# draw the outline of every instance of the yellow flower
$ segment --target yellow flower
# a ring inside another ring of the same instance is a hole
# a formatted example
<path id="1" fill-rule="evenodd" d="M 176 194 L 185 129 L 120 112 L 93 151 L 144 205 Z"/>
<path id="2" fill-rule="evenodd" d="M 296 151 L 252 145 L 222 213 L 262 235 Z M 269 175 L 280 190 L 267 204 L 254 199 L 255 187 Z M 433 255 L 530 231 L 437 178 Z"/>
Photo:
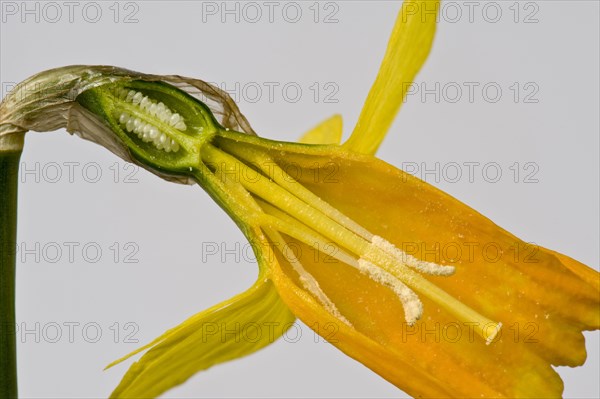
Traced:
<path id="1" fill-rule="evenodd" d="M 562 381 L 551 365 L 582 365 L 586 356 L 582 331 L 599 329 L 599 273 L 561 254 L 528 245 L 456 199 L 374 157 L 413 80 L 428 55 L 435 31 L 435 17 L 412 12 L 423 2 L 406 1 L 402 6 L 379 73 L 350 139 L 341 146 L 341 117 L 335 116 L 308 132 L 299 143 L 286 143 L 257 138 L 229 99 L 205 83 L 185 78 L 144 75 L 118 69 L 73 67 L 61 71 L 60 89 L 44 107 L 69 110 L 67 127 L 170 180 L 199 183 L 236 222 L 253 246 L 259 265 L 258 280 L 248 291 L 197 314 L 111 366 L 145 350 L 143 356 L 130 367 L 112 397 L 155 397 L 211 366 L 249 354 L 273 342 L 298 318 L 320 334 L 322 326 L 333 326 L 336 332 L 333 344 L 409 394 L 420 397 L 556 397 L 562 395 Z M 40 127 L 32 119 L 8 112 L 2 115 L 1 135 Z M 201 104 L 166 83 L 197 88 L 210 100 L 217 100 L 219 107 Z M 50 125 L 59 128 L 63 120 Z"/>
<path id="2" fill-rule="evenodd" d="M 475 211 L 437 189 L 371 156 L 379 147 L 413 79 L 430 51 L 436 22 L 413 12 L 416 3 L 405 2 L 399 15 L 380 70 L 351 138 L 340 147 L 342 121 L 337 115 L 308 132 L 300 142 L 325 145 L 317 146 L 275 142 L 230 132 L 218 135 L 202 152 L 202 159 L 217 178 L 211 193 L 237 222 L 255 249 L 260 267 L 259 279 L 249 291 L 194 316 L 135 353 L 149 349 L 131 368 L 112 396 L 155 396 L 216 363 L 246 355 L 268 344 L 289 327 L 296 316 L 320 334 L 322 326 L 335 326 L 335 345 L 411 395 L 430 397 L 557 397 L 562 393 L 562 381 L 551 365 L 581 365 L 586 358 L 582 330 L 598 328 L 598 273 L 568 257 L 540 248 L 534 248 L 500 228 Z M 239 335 L 226 335 L 229 328 L 256 324 L 264 329 L 266 325 L 277 327 L 257 340 L 239 340 Z M 461 251 L 461 255 L 440 260 L 440 247 Z M 498 251 L 492 255 L 481 248 Z"/>
<path id="3" fill-rule="evenodd" d="M 214 364 L 250 353 L 273 341 L 273 335 L 265 334 L 257 341 L 240 338 L 244 334 L 227 334 L 236 325 L 276 326 L 272 334 L 282 334 L 296 316 L 320 334 L 319 326 L 336 326 L 333 344 L 411 395 L 427 397 L 557 397 L 562 393 L 562 381 L 550 364 L 576 366 L 586 360 L 582 330 L 598 328 L 598 273 L 567 257 L 540 248 L 534 258 L 515 258 L 515 252 L 532 253 L 528 245 L 460 202 L 429 185 L 377 159 L 335 146 L 312 146 L 278 143 L 239 134 L 217 138 L 203 156 L 222 182 L 223 207 L 233 216 L 255 248 L 261 271 L 258 280 L 248 292 L 194 316 L 142 349 L 151 349 L 134 364 L 112 396 L 117 397 L 155 396 Z M 443 265 L 420 261 L 436 242 L 440 246 L 477 247 L 476 251 Z M 337 181 L 315 180 L 315 165 L 335 165 Z M 245 165 L 272 166 L 268 179 Z M 479 250 L 488 243 L 504 253 L 497 256 Z M 294 170 L 296 178 L 292 179 L 284 170 Z M 500 331 L 499 321 L 508 328 Z M 425 279 L 420 272 L 431 273 Z"/>

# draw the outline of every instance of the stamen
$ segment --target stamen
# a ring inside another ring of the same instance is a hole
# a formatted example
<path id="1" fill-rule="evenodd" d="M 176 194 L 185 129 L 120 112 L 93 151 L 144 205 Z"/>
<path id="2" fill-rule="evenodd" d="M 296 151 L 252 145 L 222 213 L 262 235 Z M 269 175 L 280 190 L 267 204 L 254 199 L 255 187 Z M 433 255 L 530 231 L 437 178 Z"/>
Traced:
<path id="1" fill-rule="evenodd" d="M 283 209 L 297 221 L 287 224 L 274 217 L 270 223 L 267 217 L 263 223 L 311 245 L 310 239 L 315 235 L 309 232 L 315 230 L 341 247 L 345 248 L 362 260 L 369 262 L 377 269 L 384 273 L 372 274 L 373 281 L 389 283 L 388 274 L 425 296 L 445 309 L 460 320 L 474 323 L 474 330 L 488 342 L 492 341 L 501 327 L 500 323 L 493 322 L 478 313 L 408 267 L 402 252 L 398 253 L 391 247 L 385 245 L 385 241 L 377 240 L 373 243 L 337 222 L 313 206 L 311 202 L 305 202 L 277 183 L 260 174 L 254 180 L 240 179 L 239 185 L 255 196 L 263 199 L 279 209 Z M 252 173 L 252 169 L 236 158 L 207 143 L 203 148 L 202 157 L 204 161 L 223 164 L 233 171 Z M 449 272 L 448 267 L 424 265 L 417 258 L 410 260 L 415 268 L 421 266 L 424 270 L 438 272 L 440 268 L 443 276 Z M 409 302 L 413 307 L 410 314 L 411 318 L 418 313 L 414 310 L 414 302 Z M 403 291 L 404 298 L 410 298 L 410 295 Z M 386 275 L 376 280 L 376 276 Z M 371 270 L 363 264 L 365 270 Z M 489 331 L 491 326 L 493 331 Z"/>
<path id="2" fill-rule="evenodd" d="M 411 327 L 422 315 L 423 311 L 423 307 L 422 303 L 416 294 L 407 286 L 391 274 L 387 272 L 368 261 L 361 258 L 358 261 L 358 268 L 361 272 L 380 284 L 388 287 L 397 295 L 401 302 L 405 313 L 405 320 Z"/>
<path id="3" fill-rule="evenodd" d="M 330 253 L 325 253 L 326 256 L 330 256 L 343 263 L 356 267 L 357 265 L 357 259 L 353 257 L 334 243 L 326 241 L 327 239 L 315 231 L 303 225 L 295 218 L 259 198 L 255 198 L 256 202 L 270 215 L 275 217 L 266 219 L 267 226 L 271 224 L 279 230 L 290 236 L 295 238 L 309 246 L 323 253 L 325 249 L 332 245 L 336 245 L 335 250 Z"/>
<path id="4" fill-rule="evenodd" d="M 282 245 L 274 245 L 287 260 L 298 275 L 303 288 L 312 294 L 330 314 L 348 326 L 353 326 L 341 313 L 336 306 L 323 291 L 314 277 L 306 270 L 290 248 L 287 243 L 278 231 L 273 229 L 263 227 L 263 230 L 273 243 Z M 257 198 L 253 198 L 240 184 L 228 178 L 229 175 L 222 170 L 226 165 L 216 165 L 216 175 L 219 177 L 220 181 L 243 198 L 243 203 L 254 212 L 262 208 L 271 208 L 270 210 L 283 216 L 284 213 Z"/>
<path id="5" fill-rule="evenodd" d="M 444 266 L 431 262 L 421 260 L 401 250 L 384 238 L 375 235 L 372 239 L 372 244 L 378 247 L 387 253 L 402 261 L 406 265 L 423 273 L 431 275 L 442 276 L 449 276 L 455 273 L 455 268 L 452 266 Z"/>
<path id="6" fill-rule="evenodd" d="M 222 148 L 228 152 L 260 168 L 263 173 L 274 180 L 278 184 L 303 201 L 325 214 L 330 218 L 354 233 L 370 241 L 374 235 L 357 223 L 307 189 L 281 168 L 266 154 L 255 151 L 244 149 L 227 141 L 223 141 Z"/>
<path id="7" fill-rule="evenodd" d="M 310 229 L 303 227 L 297 227 L 299 221 L 257 198 L 257 202 L 271 214 L 277 218 L 270 219 L 270 224 L 289 235 L 295 238 L 328 256 L 331 256 L 369 276 L 372 280 L 389 288 L 395 293 L 400 300 L 405 312 L 405 319 L 408 324 L 412 326 L 422 315 L 422 304 L 418 297 L 412 290 L 391 274 L 369 262 L 363 259 L 358 259 L 354 258 L 338 247 L 333 253 L 325 253 L 324 249 L 327 245 L 326 239 Z"/>
<path id="8" fill-rule="evenodd" d="M 488 336 L 486 340 L 486 345 L 490 345 L 494 340 L 501 329 L 502 328 L 502 324 L 503 323 L 499 322 L 494 326 L 494 330 Z"/>
<path id="9" fill-rule="evenodd" d="M 283 248 L 276 246 L 299 276 L 300 281 L 305 289 L 313 295 L 330 314 L 347 325 L 352 327 L 352 325 L 341 313 L 330 299 L 323 291 L 314 277 L 306 270 L 282 237 L 278 232 L 270 229 L 264 229 L 265 232 L 274 243 L 279 243 Z"/>
<path id="10" fill-rule="evenodd" d="M 422 315 L 422 303 L 414 292 L 407 286 L 391 274 L 370 262 L 364 259 L 356 259 L 341 249 L 337 248 L 333 253 L 327 253 L 326 255 L 331 256 L 369 276 L 372 280 L 393 290 L 400 300 L 403 306 L 405 313 L 405 319 L 408 324 L 412 326 Z M 322 252 L 327 245 L 326 239 L 310 229 L 305 227 L 301 228 L 297 227 L 299 221 L 275 207 L 257 198 L 256 199 L 257 203 L 270 214 L 278 219 L 271 219 L 271 223 L 280 230 L 312 247 L 312 248 Z"/>
<path id="11" fill-rule="evenodd" d="M 356 259 L 337 247 L 333 253 L 326 253 L 327 256 L 331 256 L 369 276 L 372 280 L 389 288 L 397 295 L 403 306 L 405 313 L 405 319 L 408 324 L 412 326 L 422 315 L 422 304 L 418 297 L 412 290 L 391 274 L 371 263 L 363 259 Z M 297 226 L 299 221 L 280 210 L 265 202 L 256 198 L 257 203 L 270 214 L 276 217 L 276 220 L 271 219 L 271 223 L 277 227 L 278 229 L 323 253 L 326 246 L 326 239 L 321 236 L 317 233 L 308 228 L 295 228 L 290 226 Z"/>
<path id="12" fill-rule="evenodd" d="M 258 223 L 260 216 L 264 213 L 263 211 L 256 201 L 248 191 L 244 189 L 242 185 L 234 179 L 231 178 L 231 174 L 224 170 L 223 169 L 228 165 L 211 162 L 211 165 L 215 167 L 214 173 L 225 187 L 230 196 L 234 197 L 238 205 L 242 210 L 240 216 L 244 218 L 246 222 L 254 224 Z"/>
<path id="13" fill-rule="evenodd" d="M 404 265 L 401 259 L 391 256 L 376 245 L 372 244 L 362 257 L 375 264 L 380 266 L 410 286 L 417 291 L 436 303 L 462 321 L 474 323 L 474 329 L 486 342 L 494 339 L 494 338 L 502 324 L 493 321 L 483 316 L 457 299 Z M 490 326 L 494 327 L 494 331 L 490 331 Z"/>

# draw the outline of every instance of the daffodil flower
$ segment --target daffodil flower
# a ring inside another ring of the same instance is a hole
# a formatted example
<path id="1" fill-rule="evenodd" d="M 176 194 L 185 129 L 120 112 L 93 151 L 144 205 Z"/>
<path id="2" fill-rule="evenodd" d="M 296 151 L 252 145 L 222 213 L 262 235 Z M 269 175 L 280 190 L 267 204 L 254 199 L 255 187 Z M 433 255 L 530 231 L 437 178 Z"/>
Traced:
<path id="1" fill-rule="evenodd" d="M 333 116 L 306 134 L 299 143 L 278 142 L 257 137 L 228 95 L 204 82 L 178 76 L 148 75 L 111 67 L 74 66 L 47 71 L 22 83 L 26 95 L 11 94 L 3 101 L 0 136 L 20 135 L 28 130 L 51 130 L 63 127 L 104 146 L 125 159 L 138 164 L 167 180 L 199 184 L 234 220 L 253 246 L 259 265 L 258 279 L 247 291 L 194 316 L 109 367 L 143 351 L 111 396 L 116 397 L 154 397 L 213 365 L 244 356 L 270 344 L 298 318 L 321 334 L 319 326 L 336 326 L 335 346 L 411 395 L 421 397 L 556 397 L 562 395 L 562 381 L 551 365 L 582 365 L 586 356 L 582 331 L 599 328 L 599 273 L 566 256 L 541 248 L 534 248 L 444 192 L 374 157 L 404 98 L 407 89 L 428 55 L 435 31 L 435 20 L 408 11 L 413 2 L 403 3 L 380 70 L 350 139 L 340 146 L 342 125 L 340 116 Z M 239 339 L 240 331 L 230 326 L 256 325 L 269 330 L 253 339 Z M 430 248 L 459 247 L 467 256 L 438 257 Z M 493 258 L 480 248 L 489 246 L 497 250 Z"/>

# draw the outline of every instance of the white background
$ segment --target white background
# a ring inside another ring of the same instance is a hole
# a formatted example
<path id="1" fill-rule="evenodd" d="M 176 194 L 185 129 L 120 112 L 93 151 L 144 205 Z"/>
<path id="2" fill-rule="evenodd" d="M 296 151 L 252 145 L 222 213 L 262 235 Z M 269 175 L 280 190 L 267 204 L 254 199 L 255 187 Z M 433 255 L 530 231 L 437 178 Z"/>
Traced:
<path id="1" fill-rule="evenodd" d="M 202 243 L 215 243 L 229 249 L 246 245 L 241 233 L 200 188 L 168 184 L 140 169 L 126 179 L 131 170 L 104 149 L 61 132 L 28 135 L 22 161 L 29 172 L 21 176 L 18 242 L 28 248 L 40 244 L 39 260 L 28 254 L 18 264 L 18 320 L 22 328 L 34 329 L 37 322 L 41 331 L 18 336 L 20 392 L 23 397 L 107 397 L 129 365 L 102 372 L 103 366 L 139 346 L 125 341 L 125 322 L 139 327 L 134 337 L 143 344 L 194 313 L 244 290 L 251 284 L 257 270 L 249 256 L 203 255 Z M 440 174 L 423 176 L 522 238 L 562 252 L 598 268 L 599 204 L 599 6 L 597 1 L 542 1 L 518 3 L 511 2 L 477 3 L 471 17 L 466 2 L 446 4 L 432 53 L 417 81 L 430 89 L 440 82 L 439 103 L 433 96 L 410 95 L 378 156 L 399 167 L 432 169 L 440 162 Z M 239 13 L 222 15 L 222 3 L 174 1 L 72 3 L 2 2 L 0 79 L 4 96 L 8 88 L 38 71 L 69 64 L 112 64 L 148 73 L 188 75 L 223 85 L 236 96 L 242 111 L 261 136 L 291 141 L 333 112 L 344 115 L 346 138 L 354 124 L 376 72 L 400 3 L 356 1 L 276 3 L 271 23 L 265 2 L 255 3 L 263 16 L 241 3 L 226 3 Z M 404 393 L 323 341 L 315 343 L 314 334 L 302 325 L 302 338 L 296 343 L 281 341 L 250 357 L 211 369 L 168 393 L 164 397 L 400 397 Z M 565 381 L 565 397 L 599 397 L 599 333 L 586 333 L 589 358 L 584 367 L 559 370 Z M 480 162 L 473 181 L 442 172 L 451 163 Z M 502 88 L 502 97 L 493 104 L 480 88 L 489 82 Z M 493 175 L 482 175 L 482 166 L 497 163 L 503 173 L 501 180 L 492 184 Z M 452 104 L 455 92 L 441 90 L 446 85 L 464 87 L 463 98 Z M 293 104 L 294 92 L 283 93 L 286 84 L 302 88 L 302 96 Z M 513 83 L 531 84 L 515 101 Z M 479 82 L 471 103 L 464 82 Z M 124 262 L 132 248 L 137 248 L 136 263 Z M 516 183 L 510 166 L 517 161 L 521 170 Z M 525 183 L 525 172 L 533 171 L 538 182 Z M 71 344 L 66 323 L 77 323 Z M 93 264 L 93 247 L 100 247 L 103 255 Z M 90 343 L 97 326 L 103 334 L 97 343 Z M 535 86 L 537 103 L 524 102 Z M 67 249 L 70 242 L 78 243 L 71 260 Z M 292 24 L 297 7 L 303 11 L 299 21 Z M 271 99 L 266 87 L 278 83 Z M 54 344 L 57 326 L 63 334 Z M 121 246 L 116 259 L 112 244 Z M 321 90 L 315 101 L 315 81 Z M 117 344 L 113 332 L 119 322 Z"/>

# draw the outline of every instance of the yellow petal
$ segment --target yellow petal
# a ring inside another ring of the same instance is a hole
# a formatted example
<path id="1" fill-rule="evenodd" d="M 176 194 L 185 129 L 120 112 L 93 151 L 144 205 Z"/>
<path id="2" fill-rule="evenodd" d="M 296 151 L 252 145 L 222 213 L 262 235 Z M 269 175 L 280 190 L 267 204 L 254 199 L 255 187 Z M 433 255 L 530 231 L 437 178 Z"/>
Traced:
<path id="1" fill-rule="evenodd" d="M 305 291 L 300 287 L 280 265 L 285 262 L 280 260 L 272 265 L 273 280 L 282 298 L 294 313 L 298 317 L 318 334 L 326 333 L 325 338 L 349 356 L 357 360 L 408 393 L 417 397 L 451 397 L 452 390 L 446 390 L 437 378 L 427 370 L 416 367 L 408 360 L 409 357 L 397 352 L 395 347 L 385 346 L 368 336 L 355 329 L 349 327 L 333 317 Z M 341 290 L 349 286 L 347 281 L 338 281 Z M 401 318 L 402 311 L 400 307 L 398 316 Z"/>
<path id="2" fill-rule="evenodd" d="M 386 52 L 376 79 L 371 88 L 354 131 L 348 141 L 344 143 L 344 147 L 352 151 L 368 154 L 374 154 L 383 140 L 415 77 L 429 54 L 436 28 L 436 19 L 439 6 L 439 1 L 428 0 L 424 1 L 416 1 L 408 0 L 403 3 L 390 38 Z"/>
<path id="3" fill-rule="evenodd" d="M 193 316 L 178 326 L 168 331 L 148 345 L 110 365 L 110 367 L 143 350 L 150 348 L 140 359 L 132 365 L 118 386 L 110 396 L 114 398 L 131 397 L 145 398 L 156 397 L 171 388 L 184 382 L 193 375 L 214 365 L 248 355 L 268 345 L 281 336 L 285 330 L 290 327 L 295 319 L 278 295 L 269 279 L 261 277 L 249 290 L 224 302 Z"/>
<path id="4" fill-rule="evenodd" d="M 342 134 L 342 115 L 336 114 L 322 122 L 304 134 L 299 140 L 300 143 L 309 144 L 338 144 L 341 142 Z"/>
<path id="5" fill-rule="evenodd" d="M 271 265 L 273 280 L 282 298 L 294 313 L 318 333 L 330 322 L 338 328 L 333 344 L 413 396 L 498 397 L 559 397 L 564 385 L 552 365 L 581 365 L 586 356 L 582 330 L 598 329 L 600 325 L 598 288 L 592 282 L 599 274 L 573 260 L 569 262 L 542 249 L 532 248 L 472 209 L 430 185 L 370 156 L 346 152 L 334 146 L 312 147 L 263 141 L 261 145 L 283 169 L 295 166 L 297 181 L 373 233 L 383 237 L 421 259 L 454 266 L 457 272 L 451 277 L 427 276 L 429 280 L 457 299 L 491 319 L 505 324 L 498 339 L 490 345 L 472 333 L 472 328 L 434 302 L 422 296 L 424 315 L 412 328 L 404 322 L 402 304 L 390 289 L 374 282 L 356 270 L 323 254 L 316 257 L 314 250 L 290 237 L 285 237 L 298 249 L 300 262 L 352 327 L 334 317 L 304 289 L 290 266 L 281 257 Z M 315 179 L 314 167 L 325 165 L 336 172 L 327 179 Z M 247 142 L 258 143 L 258 139 L 248 138 Z"/>
<path id="6" fill-rule="evenodd" d="M 574 274 L 578 275 L 581 279 L 585 281 L 593 287 L 598 291 L 600 291 L 600 275 L 596 271 L 577 261 L 563 254 L 544 248 L 540 248 L 540 249 L 557 257 L 565 267 L 569 268 Z"/>

